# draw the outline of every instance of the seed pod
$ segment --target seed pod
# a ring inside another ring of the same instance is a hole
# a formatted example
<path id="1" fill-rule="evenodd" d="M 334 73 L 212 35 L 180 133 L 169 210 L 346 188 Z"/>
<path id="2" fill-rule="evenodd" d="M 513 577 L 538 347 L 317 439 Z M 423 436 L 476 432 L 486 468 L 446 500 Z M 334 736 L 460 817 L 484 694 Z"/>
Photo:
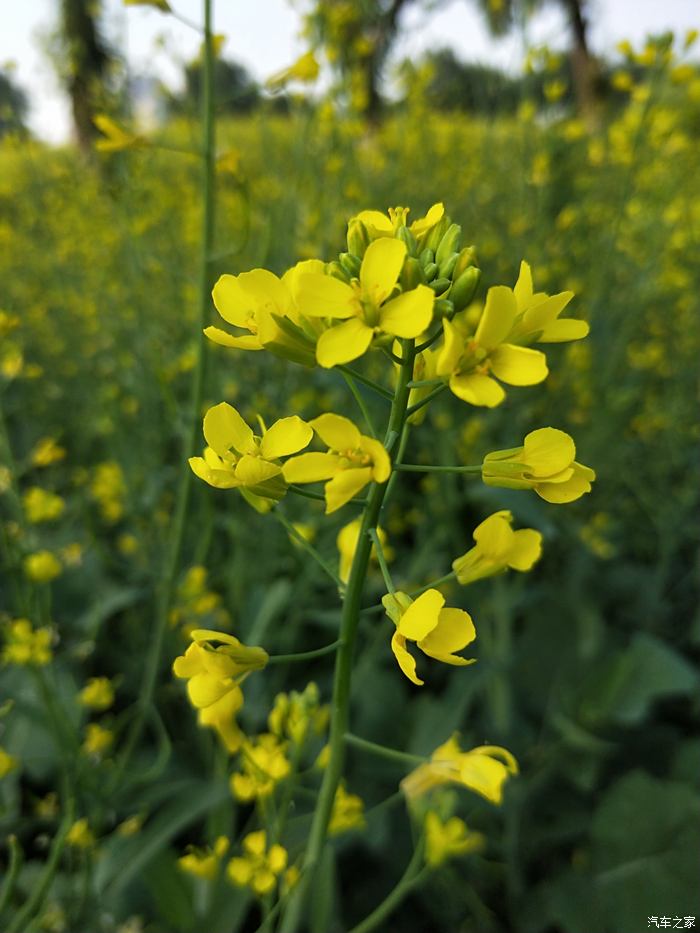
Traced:
<path id="1" fill-rule="evenodd" d="M 457 251 L 461 235 L 461 226 L 452 223 L 442 238 L 435 253 L 435 260 L 440 267 L 449 257 L 452 253 Z"/>
<path id="2" fill-rule="evenodd" d="M 361 261 L 357 256 L 346 252 L 339 255 L 339 261 L 344 270 L 352 277 L 359 277 Z"/>
<path id="3" fill-rule="evenodd" d="M 450 299 L 453 303 L 456 310 L 460 311 L 467 307 L 473 299 L 479 283 L 481 274 L 481 270 L 475 266 L 469 266 L 454 283 L 450 291 Z"/>

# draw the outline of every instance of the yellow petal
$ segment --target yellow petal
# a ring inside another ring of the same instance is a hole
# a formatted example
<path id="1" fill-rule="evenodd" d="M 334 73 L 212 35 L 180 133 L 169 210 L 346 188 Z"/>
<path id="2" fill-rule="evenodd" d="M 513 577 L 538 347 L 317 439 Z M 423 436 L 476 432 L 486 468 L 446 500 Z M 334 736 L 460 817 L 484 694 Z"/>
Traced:
<path id="1" fill-rule="evenodd" d="M 484 309 L 475 336 L 476 342 L 486 350 L 491 350 L 504 341 L 512 329 L 517 313 L 517 305 L 514 293 L 511 289 L 505 286 L 494 286 L 489 289 Z"/>
<path id="2" fill-rule="evenodd" d="M 460 757 L 460 782 L 493 803 L 499 805 L 502 800 L 503 786 L 509 775 L 507 767 L 502 763 L 486 755 L 468 753 Z"/>
<path id="3" fill-rule="evenodd" d="M 484 556 L 496 562 L 505 561 L 506 557 L 513 545 L 513 539 L 514 533 L 511 527 L 512 516 L 509 511 L 504 510 L 493 514 L 483 521 L 474 531 L 473 536 Z"/>
<path id="4" fill-rule="evenodd" d="M 360 448 L 369 455 L 372 461 L 372 479 L 376 482 L 381 484 L 387 481 L 391 472 L 391 462 L 388 454 L 385 448 L 378 440 L 362 435 L 360 443 Z"/>
<path id="5" fill-rule="evenodd" d="M 402 672 L 416 685 L 422 685 L 425 683 L 416 675 L 416 663 L 414 657 L 407 651 L 405 638 L 396 631 L 392 637 L 391 644 L 391 648 Z"/>
<path id="6" fill-rule="evenodd" d="M 352 220 L 360 221 L 376 235 L 381 234 L 391 236 L 393 235 L 393 224 L 388 216 L 376 210 L 365 210 L 356 215 Z"/>
<path id="7" fill-rule="evenodd" d="M 540 497 L 553 504 L 564 504 L 575 500 L 591 491 L 591 484 L 595 479 L 595 472 L 589 468 L 574 462 L 572 476 L 563 483 L 544 482 L 538 483 L 535 487 L 535 491 Z"/>
<path id="8" fill-rule="evenodd" d="M 531 302 L 533 294 L 533 283 L 531 269 L 527 262 L 521 260 L 519 276 L 516 284 L 514 288 L 514 293 L 519 311 L 525 310 Z"/>
<path id="9" fill-rule="evenodd" d="M 545 427 L 531 432 L 524 438 L 522 461 L 528 465 L 529 471 L 533 477 L 550 477 L 568 468 L 574 460 L 576 451 L 573 439 L 563 431 L 549 427 Z"/>
<path id="10" fill-rule="evenodd" d="M 246 295 L 253 299 L 255 307 L 265 309 L 283 316 L 291 303 L 291 295 L 282 281 L 271 272 L 265 269 L 255 269 L 248 272 L 242 273 L 238 276 L 238 282 L 240 287 Z"/>
<path id="11" fill-rule="evenodd" d="M 372 470 L 368 467 L 363 468 L 345 469 L 336 474 L 325 486 L 326 508 L 326 514 L 330 514 L 340 508 L 348 502 L 372 480 Z"/>
<path id="12" fill-rule="evenodd" d="M 437 355 L 436 370 L 436 374 L 448 376 L 452 375 L 457 369 L 459 361 L 464 351 L 465 344 L 461 335 L 455 326 L 448 319 L 443 319 L 444 343 L 442 348 Z"/>
<path id="13" fill-rule="evenodd" d="M 248 455 L 244 455 L 237 464 L 235 470 L 235 475 L 241 485 L 248 486 L 256 486 L 262 484 L 276 476 L 280 476 L 282 472 L 280 467 L 258 457 Z"/>
<path id="14" fill-rule="evenodd" d="M 490 354 L 491 369 L 494 375 L 499 379 L 508 384 L 518 386 L 534 385 L 543 381 L 548 376 L 548 371 L 545 354 L 540 351 L 509 344 L 501 344 Z"/>
<path id="15" fill-rule="evenodd" d="M 418 285 L 416 288 L 393 299 L 383 306 L 380 312 L 380 329 L 386 333 L 403 338 L 415 338 L 426 330 L 432 319 L 434 300 L 435 296 L 433 290 L 423 285 Z"/>
<path id="16" fill-rule="evenodd" d="M 544 329 L 554 322 L 562 311 L 574 297 L 574 292 L 566 291 L 552 296 L 544 296 L 544 299 L 526 311 L 518 325 L 517 331 L 530 333 Z"/>
<path id="17" fill-rule="evenodd" d="M 270 870 L 275 874 L 279 874 L 286 868 L 288 855 L 286 851 L 282 846 L 275 844 L 270 847 L 268 855 L 268 862 Z"/>
<path id="18" fill-rule="evenodd" d="M 252 863 L 243 858 L 235 857 L 230 860 L 227 867 L 227 874 L 230 881 L 238 886 L 247 886 L 252 878 L 253 870 Z"/>
<path id="19" fill-rule="evenodd" d="M 474 663 L 474 659 L 467 659 L 455 656 L 454 652 L 462 650 L 476 638 L 476 632 L 470 615 L 465 611 L 455 608 L 445 608 L 440 611 L 437 626 L 424 638 L 418 641 L 418 647 L 427 655 L 444 663 L 460 666 Z"/>
<path id="20" fill-rule="evenodd" d="M 203 671 L 188 680 L 187 687 L 188 696 L 193 706 L 197 708 L 205 708 L 220 700 L 230 690 L 233 685 L 231 681 L 223 680 L 207 672 Z"/>
<path id="21" fill-rule="evenodd" d="M 513 533 L 512 545 L 507 558 L 508 567 L 522 572 L 530 570 L 540 557 L 542 550 L 542 535 L 534 529 L 521 529 Z"/>
<path id="22" fill-rule="evenodd" d="M 313 452 L 294 457 L 286 461 L 282 469 L 284 478 L 287 483 L 312 483 L 329 479 L 335 474 L 339 467 L 340 458 L 333 454 L 317 452 Z"/>
<path id="23" fill-rule="evenodd" d="M 410 229 L 414 236 L 418 237 L 429 230 L 439 222 L 444 214 L 444 204 L 441 202 L 432 205 L 424 217 L 416 220 L 410 225 Z"/>
<path id="24" fill-rule="evenodd" d="M 264 855 L 266 847 L 266 833 L 263 829 L 249 834 L 243 839 L 243 847 L 248 854 L 260 857 Z"/>
<path id="25" fill-rule="evenodd" d="M 573 341 L 585 338 L 588 334 L 590 329 L 588 323 L 584 321 L 576 319 L 564 319 L 562 320 L 556 320 L 546 326 L 538 341 L 544 343 L 553 343 Z"/>
<path id="26" fill-rule="evenodd" d="M 314 273 L 300 273 L 293 282 L 295 288 L 294 299 L 303 316 L 318 317 L 349 318 L 359 312 L 359 307 L 355 291 L 347 284 L 331 276 Z"/>
<path id="27" fill-rule="evenodd" d="M 473 405 L 491 408 L 495 407 L 501 403 L 505 397 L 505 392 L 499 384 L 489 376 L 474 373 L 467 375 L 453 375 L 449 381 L 450 388 L 454 395 Z"/>
<path id="28" fill-rule="evenodd" d="M 320 366 L 327 368 L 346 363 L 361 357 L 367 350 L 373 338 L 373 329 L 359 318 L 352 318 L 323 332 L 318 340 L 316 348 L 316 358 Z"/>
<path id="29" fill-rule="evenodd" d="M 237 277 L 226 273 L 218 279 L 212 291 L 212 297 L 216 308 L 222 318 L 232 325 L 248 329 L 248 323 L 255 310 L 255 303 L 251 296 L 243 291 Z"/>
<path id="30" fill-rule="evenodd" d="M 188 648 L 184 655 L 176 658 L 173 663 L 173 673 L 179 678 L 190 678 L 203 671 L 203 667 L 200 655 L 203 650 L 193 643 Z"/>
<path id="31" fill-rule="evenodd" d="M 429 589 L 417 598 L 400 618 L 397 630 L 403 637 L 417 641 L 425 638 L 438 624 L 440 612 L 445 602 L 444 596 L 437 589 Z"/>
<path id="32" fill-rule="evenodd" d="M 215 488 L 234 488 L 240 485 L 233 470 L 212 469 L 202 457 L 193 457 L 188 460 L 189 465 L 195 475 L 210 485 Z"/>
<path id="33" fill-rule="evenodd" d="M 225 454 L 231 447 L 241 454 L 255 452 L 256 448 L 252 429 L 245 422 L 237 411 L 227 403 L 223 402 L 208 410 L 204 417 L 203 428 L 204 436 L 209 446 L 218 454 Z"/>
<path id="34" fill-rule="evenodd" d="M 325 413 L 308 422 L 325 444 L 332 450 L 343 450 L 347 449 L 354 450 L 360 447 L 362 435 L 354 423 L 348 418 L 331 413 Z"/>
<path id="35" fill-rule="evenodd" d="M 263 347 L 258 336 L 252 334 L 241 336 L 234 336 L 221 329 L 214 326 L 208 326 L 204 331 L 204 335 L 213 342 L 219 345 L 227 347 L 248 350 L 262 350 Z"/>
<path id="36" fill-rule="evenodd" d="M 295 453 L 307 446 L 312 439 L 313 433 L 312 427 L 297 416 L 293 416 L 277 420 L 263 436 L 260 449 L 263 457 L 267 459 L 275 459 Z"/>
<path id="37" fill-rule="evenodd" d="M 269 869 L 262 868 L 256 871 L 253 877 L 251 887 L 258 895 L 265 895 L 270 893 L 275 886 L 275 877 Z"/>
<path id="38" fill-rule="evenodd" d="M 363 295 L 376 306 L 380 305 L 389 295 L 397 281 L 406 253 L 406 247 L 403 241 L 383 237 L 369 244 L 365 253 L 360 270 L 360 279 Z"/>

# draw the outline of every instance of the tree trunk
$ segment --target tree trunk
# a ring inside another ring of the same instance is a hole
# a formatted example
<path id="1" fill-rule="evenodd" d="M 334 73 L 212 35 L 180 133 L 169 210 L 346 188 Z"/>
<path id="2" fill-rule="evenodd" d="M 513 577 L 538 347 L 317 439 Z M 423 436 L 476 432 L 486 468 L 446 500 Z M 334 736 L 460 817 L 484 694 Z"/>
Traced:
<path id="1" fill-rule="evenodd" d="M 97 132 L 92 118 L 100 108 L 100 103 L 103 93 L 103 83 L 110 57 L 109 53 L 98 32 L 95 19 L 99 13 L 99 3 L 94 0 L 62 0 L 62 11 L 61 24 L 66 51 L 67 71 L 65 82 L 70 97 L 75 134 L 79 147 L 86 152 L 90 151 Z"/>
<path id="2" fill-rule="evenodd" d="M 573 40 L 571 56 L 572 73 L 577 104 L 580 114 L 590 119 L 595 119 L 595 115 L 599 98 L 598 89 L 598 71 L 596 62 L 590 51 L 588 40 L 588 23 L 586 19 L 584 10 L 585 0 L 564 0 L 565 7 Z"/>

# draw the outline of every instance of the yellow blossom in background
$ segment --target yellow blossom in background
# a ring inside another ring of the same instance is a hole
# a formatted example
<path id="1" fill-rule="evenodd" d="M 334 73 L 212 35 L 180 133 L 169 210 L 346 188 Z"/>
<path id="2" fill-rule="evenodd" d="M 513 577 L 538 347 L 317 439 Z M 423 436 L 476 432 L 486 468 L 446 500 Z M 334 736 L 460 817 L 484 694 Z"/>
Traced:
<path id="1" fill-rule="evenodd" d="M 268 726 L 271 732 L 280 739 L 286 738 L 296 745 L 301 746 L 310 735 L 319 735 L 323 733 L 327 725 L 329 717 L 329 709 L 327 705 L 320 705 L 318 686 L 313 682 L 308 684 L 302 692 L 278 693 L 268 717 Z"/>
<path id="2" fill-rule="evenodd" d="M 334 414 L 326 413 L 309 422 L 312 428 L 329 449 L 327 453 L 307 453 L 291 458 L 284 464 L 283 474 L 287 483 L 310 483 L 328 480 L 325 485 L 326 515 L 336 511 L 348 502 L 370 482 L 384 483 L 388 480 L 391 470 L 389 455 L 379 441 L 361 434 L 358 428 L 347 418 Z"/>
<path id="3" fill-rule="evenodd" d="M 521 261 L 519 276 L 513 291 L 516 300 L 517 316 L 508 338 L 525 343 L 556 343 L 580 340 L 589 334 L 589 325 L 584 321 L 572 318 L 560 319 L 559 316 L 575 295 L 572 291 L 566 291 L 550 296 L 543 292 L 534 292 L 531 268 L 527 262 Z"/>
<path id="4" fill-rule="evenodd" d="M 88 756 L 101 757 L 112 745 L 114 741 L 114 733 L 109 729 L 103 727 L 96 723 L 87 723 L 85 730 L 85 736 L 81 747 L 83 752 Z"/>
<path id="5" fill-rule="evenodd" d="M 361 527 L 361 519 L 358 518 L 342 527 L 336 538 L 336 545 L 340 555 L 339 570 L 339 576 L 342 582 L 347 583 L 349 577 L 353 559 L 357 548 Z M 387 538 L 385 531 L 377 527 L 377 532 L 384 554 L 385 558 L 389 559 L 388 550 L 386 546 Z M 373 544 L 370 557 L 376 560 L 376 549 Z"/>
<path id="6" fill-rule="evenodd" d="M 453 817 L 443 822 L 437 813 L 430 811 L 426 814 L 424 826 L 425 830 L 425 856 L 427 865 L 433 868 L 437 868 L 449 859 L 473 852 L 482 851 L 485 845 L 485 837 L 481 833 L 470 831 L 464 821 L 457 817 Z"/>
<path id="7" fill-rule="evenodd" d="M 98 504 L 102 518 L 109 523 L 114 523 L 120 520 L 123 514 L 127 488 L 122 467 L 115 461 L 106 461 L 97 465 L 90 481 L 89 491 L 91 496 Z"/>
<path id="8" fill-rule="evenodd" d="M 328 829 L 329 836 L 335 836 L 354 829 L 360 830 L 365 828 L 366 822 L 364 815 L 364 803 L 358 795 L 348 793 L 342 780 L 337 789 L 334 801 Z"/>
<path id="9" fill-rule="evenodd" d="M 173 671 L 176 676 L 187 680 L 187 690 L 190 701 L 198 711 L 198 724 L 216 729 L 228 751 L 233 753 L 239 749 L 243 738 L 234 718 L 243 704 L 243 696 L 238 682 L 249 672 L 263 668 L 267 664 L 268 655 L 262 648 L 244 646 L 235 636 L 208 630 L 194 630 L 191 634 L 193 641 L 184 655 L 176 658 L 173 664 Z M 222 642 L 216 649 L 211 642 Z"/>
<path id="10" fill-rule="evenodd" d="M 32 466 L 41 467 L 51 466 L 52 463 L 59 463 L 66 455 L 65 449 L 58 444 L 53 437 L 42 437 L 34 446 L 29 456 Z"/>
<path id="11" fill-rule="evenodd" d="M 300 274 L 296 280 L 295 299 L 304 317 L 339 319 L 343 322 L 332 326 L 321 334 L 317 342 L 316 359 L 321 366 L 327 368 L 353 361 L 364 354 L 376 336 L 385 335 L 392 337 L 415 338 L 427 328 L 433 317 L 434 292 L 424 284 L 391 298 L 406 256 L 406 245 L 400 240 L 381 238 L 368 246 L 363 257 L 358 278 L 348 284 L 332 276 L 312 272 Z"/>
<path id="12" fill-rule="evenodd" d="M 123 0 L 124 6 L 148 6 L 163 12 L 170 12 L 171 8 L 167 0 Z"/>
<path id="13" fill-rule="evenodd" d="M 434 751 L 429 762 L 420 765 L 401 782 L 401 787 L 409 801 L 414 800 L 436 787 L 452 783 L 462 785 L 479 794 L 495 805 L 501 804 L 505 780 L 518 773 L 517 762 L 510 752 L 500 746 L 481 746 L 464 753 L 460 750 L 457 736 L 455 733 L 450 739 Z"/>
<path id="14" fill-rule="evenodd" d="M 19 759 L 11 755 L 0 745 L 0 779 L 2 779 L 17 768 L 19 764 Z"/>
<path id="15" fill-rule="evenodd" d="M 532 431 L 526 436 L 522 447 L 492 452 L 485 457 L 482 467 L 482 479 L 487 485 L 519 489 L 533 489 L 542 498 L 549 502 L 558 504 L 571 502 L 589 492 L 596 475 L 592 469 L 575 461 L 576 449 L 573 439 L 565 432 L 549 427 Z"/>
<path id="16" fill-rule="evenodd" d="M 81 705 L 98 711 L 103 711 L 111 707 L 114 701 L 114 689 L 111 681 L 105 677 L 94 677 L 89 680 L 78 696 L 78 700 Z"/>
<path id="17" fill-rule="evenodd" d="M 452 564 L 459 583 L 465 585 L 480 579 L 502 572 L 509 568 L 521 571 L 529 571 L 541 555 L 542 545 L 542 535 L 534 529 L 522 529 L 515 531 L 511 528 L 513 519 L 512 513 L 507 510 L 502 510 L 488 517 L 474 530 L 473 535 L 476 545 L 462 556 L 455 559 Z"/>
<path id="18" fill-rule="evenodd" d="M 30 621 L 24 618 L 20 618 L 10 622 L 5 631 L 5 642 L 2 653 L 2 661 L 7 664 L 44 666 L 49 664 L 52 659 L 51 645 L 53 636 L 51 630 L 45 627 L 34 629 Z"/>
<path id="19" fill-rule="evenodd" d="M 81 818 L 71 826 L 66 836 L 66 843 L 70 846 L 77 848 L 86 849 L 93 847 L 96 843 L 96 839 L 93 832 L 89 826 L 87 818 Z"/>
<path id="20" fill-rule="evenodd" d="M 44 584 L 49 583 L 60 575 L 62 571 L 62 565 L 58 558 L 51 552 L 47 550 L 41 550 L 25 556 L 23 564 L 25 573 L 29 579 L 37 583 Z"/>
<path id="21" fill-rule="evenodd" d="M 403 673 L 417 686 L 425 683 L 416 675 L 416 661 L 407 649 L 407 641 L 414 641 L 423 653 L 434 659 L 451 665 L 462 666 L 475 663 L 474 659 L 465 659 L 453 653 L 462 650 L 477 637 L 471 616 L 463 610 L 454 608 L 444 608 L 445 598 L 437 589 L 430 589 L 414 600 L 401 591 L 383 596 L 382 602 L 388 615 L 397 627 L 391 642 L 392 651 Z"/>
<path id="22" fill-rule="evenodd" d="M 61 516 L 65 508 L 65 502 L 60 496 L 39 487 L 32 487 L 23 495 L 23 504 L 27 520 L 33 524 L 51 521 L 55 520 Z"/>
<path id="23" fill-rule="evenodd" d="M 143 137 L 126 130 L 108 116 L 100 113 L 93 118 L 93 122 L 103 135 L 95 143 L 95 148 L 102 152 L 114 152 L 146 146 L 147 142 Z M 156 4 L 151 0 L 151 6 Z M 142 4 L 146 0 L 141 0 Z"/>
<path id="24" fill-rule="evenodd" d="M 276 90 L 283 87 L 288 83 L 292 81 L 296 81 L 304 83 L 312 83 L 316 81 L 320 70 L 318 62 L 313 51 L 308 51 L 298 58 L 291 66 L 276 73 L 266 80 L 266 86 L 272 90 Z"/>
<path id="25" fill-rule="evenodd" d="M 222 835 L 217 838 L 211 848 L 202 849 L 190 846 L 186 854 L 177 860 L 178 867 L 184 872 L 208 881 L 213 881 L 217 877 L 221 860 L 228 850 L 229 846 L 229 841 L 227 837 Z"/>
<path id="26" fill-rule="evenodd" d="M 273 892 L 278 876 L 283 873 L 287 865 L 287 852 L 281 845 L 273 844 L 268 850 L 266 833 L 263 829 L 249 834 L 243 840 L 244 855 L 230 860 L 227 867 L 228 878 L 234 885 L 249 887 L 260 897 Z"/>
<path id="27" fill-rule="evenodd" d="M 251 741 L 246 740 L 241 747 L 240 755 L 243 772 L 233 772 L 230 781 L 230 788 L 235 798 L 246 803 L 270 795 L 277 784 L 289 775 L 291 767 L 286 755 L 285 745 L 273 734 L 261 734 Z"/>
<path id="28" fill-rule="evenodd" d="M 286 490 L 280 458 L 293 454 L 307 446 L 313 435 L 312 428 L 296 415 L 278 420 L 268 429 L 262 428 L 262 436 L 256 436 L 234 407 L 223 402 L 207 411 L 203 425 L 204 435 L 208 445 L 202 457 L 190 458 L 189 463 L 192 470 L 200 479 L 217 488 L 238 488 L 263 498 L 280 499 Z"/>
<path id="29" fill-rule="evenodd" d="M 383 237 L 394 237 L 400 228 L 407 225 L 407 217 L 410 212 L 409 208 L 396 207 L 388 209 L 388 215 L 376 210 L 365 210 L 354 216 L 348 224 L 349 232 L 358 221 L 363 225 L 372 239 Z M 431 230 L 444 216 L 444 204 L 439 202 L 432 205 L 425 216 L 411 223 L 408 228 L 415 238 L 419 239 Z"/>
<path id="30" fill-rule="evenodd" d="M 137 834 L 141 829 L 145 820 L 145 815 L 141 814 L 136 814 L 121 822 L 116 828 L 116 833 L 122 837 L 130 837 Z"/>

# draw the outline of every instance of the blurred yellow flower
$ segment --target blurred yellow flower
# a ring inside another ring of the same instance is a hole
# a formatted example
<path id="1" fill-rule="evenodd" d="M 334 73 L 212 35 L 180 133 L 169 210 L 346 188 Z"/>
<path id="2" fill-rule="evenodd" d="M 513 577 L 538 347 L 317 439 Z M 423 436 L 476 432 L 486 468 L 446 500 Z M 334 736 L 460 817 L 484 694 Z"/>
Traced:
<path id="1" fill-rule="evenodd" d="M 364 805 L 362 799 L 357 795 L 348 793 L 342 780 L 336 792 L 327 833 L 332 837 L 354 829 L 363 829 L 366 825 L 364 814 Z"/>
<path id="2" fill-rule="evenodd" d="M 2 661 L 7 664 L 44 666 L 49 664 L 53 658 L 51 649 L 52 631 L 46 627 L 34 629 L 30 621 L 24 618 L 20 618 L 10 622 L 6 629 L 5 636 L 5 642 L 2 654 Z"/>
<path id="3" fill-rule="evenodd" d="M 313 83 L 318 78 L 319 72 L 319 65 L 317 60 L 313 51 L 308 51 L 298 58 L 291 66 L 276 73 L 269 78 L 266 82 L 267 87 L 271 89 L 277 89 L 283 87 L 291 81 L 298 81 L 304 83 Z"/>
<path id="4" fill-rule="evenodd" d="M 461 752 L 456 733 L 450 739 L 434 751 L 429 762 L 420 765 L 401 782 L 401 787 L 409 801 L 414 800 L 436 787 L 450 783 L 456 783 L 476 792 L 492 803 L 501 804 L 504 783 L 510 776 L 518 773 L 517 763 L 511 753 L 499 746 L 481 746 L 466 752 Z"/>
<path id="5" fill-rule="evenodd" d="M 87 849 L 93 847 L 96 841 L 95 835 L 89 826 L 87 818 L 81 818 L 71 826 L 66 836 L 66 843 L 71 846 L 78 848 Z"/>
<path id="6" fill-rule="evenodd" d="M 230 859 L 227 869 L 228 878 L 236 885 L 249 887 L 260 897 L 272 892 L 275 887 L 277 878 L 287 867 L 287 852 L 281 845 L 273 844 L 268 850 L 266 833 L 263 829 L 249 834 L 243 840 L 244 856 Z"/>
<path id="7" fill-rule="evenodd" d="M 102 152 L 115 152 L 147 145 L 147 141 L 142 137 L 126 130 L 105 114 L 100 114 L 93 117 L 93 122 L 103 135 L 95 143 L 95 148 Z M 156 5 L 155 0 L 151 0 L 151 5 Z M 125 0 L 125 4 L 131 1 Z M 141 0 L 142 4 L 147 0 Z"/>
<path id="8" fill-rule="evenodd" d="M 428 811 L 425 820 L 425 856 L 427 865 L 435 869 L 451 858 L 482 850 L 485 844 L 485 837 L 480 833 L 470 831 L 465 822 L 457 817 L 453 817 L 443 822 L 435 811 Z"/>
<path id="9" fill-rule="evenodd" d="M 339 576 L 342 582 L 347 583 L 349 577 L 353 559 L 357 548 L 361 527 L 361 519 L 357 518 L 341 528 L 336 539 L 336 545 L 340 555 L 339 570 Z M 390 559 L 386 548 L 387 537 L 385 531 L 378 527 L 377 532 L 386 560 Z M 376 559 L 376 549 L 373 544 L 371 551 L 371 557 Z"/>
<path id="10" fill-rule="evenodd" d="M 0 745 L 0 779 L 2 779 L 18 767 L 19 763 L 19 759 L 11 755 Z"/>
<path id="11" fill-rule="evenodd" d="M 35 486 L 26 491 L 23 497 L 23 504 L 27 520 L 34 524 L 56 520 L 61 516 L 65 508 L 65 502 L 60 496 L 47 490 Z"/>
<path id="12" fill-rule="evenodd" d="M 114 741 L 114 733 L 109 729 L 103 727 L 96 723 L 87 723 L 85 730 L 85 736 L 82 745 L 82 750 L 86 755 L 96 757 L 101 757 L 112 745 Z"/>
<path id="13" fill-rule="evenodd" d="M 103 711 L 111 707 L 114 701 L 114 689 L 111 681 L 106 677 L 94 677 L 89 679 L 87 683 L 79 693 L 78 698 L 80 705 L 99 711 Z"/>
<path id="14" fill-rule="evenodd" d="M 512 513 L 506 509 L 493 514 L 483 521 L 474 531 L 473 537 L 477 545 L 451 563 L 459 583 L 464 585 L 501 572 L 509 568 L 521 571 L 529 571 L 541 555 L 542 543 L 542 535 L 534 529 L 522 529 L 515 531 L 511 527 L 513 519 Z"/>
<path id="15" fill-rule="evenodd" d="M 246 802 L 269 796 L 277 784 L 289 775 L 291 767 L 285 752 L 285 746 L 274 734 L 261 734 L 251 741 L 245 740 L 241 747 L 240 753 L 243 772 L 233 772 L 230 781 L 230 787 L 235 799 Z"/>
<path id="16" fill-rule="evenodd" d="M 62 565 L 58 558 L 51 552 L 47 550 L 41 550 L 25 556 L 23 564 L 25 572 L 29 579 L 35 582 L 42 584 L 49 583 L 60 575 L 62 571 Z"/>
<path id="17" fill-rule="evenodd" d="M 183 856 L 178 859 L 178 867 L 183 871 L 196 877 L 212 882 L 217 877 L 221 860 L 228 850 L 229 846 L 229 841 L 227 837 L 222 835 L 217 838 L 211 848 L 201 849 L 194 847 L 189 847 L 189 851 Z"/>

